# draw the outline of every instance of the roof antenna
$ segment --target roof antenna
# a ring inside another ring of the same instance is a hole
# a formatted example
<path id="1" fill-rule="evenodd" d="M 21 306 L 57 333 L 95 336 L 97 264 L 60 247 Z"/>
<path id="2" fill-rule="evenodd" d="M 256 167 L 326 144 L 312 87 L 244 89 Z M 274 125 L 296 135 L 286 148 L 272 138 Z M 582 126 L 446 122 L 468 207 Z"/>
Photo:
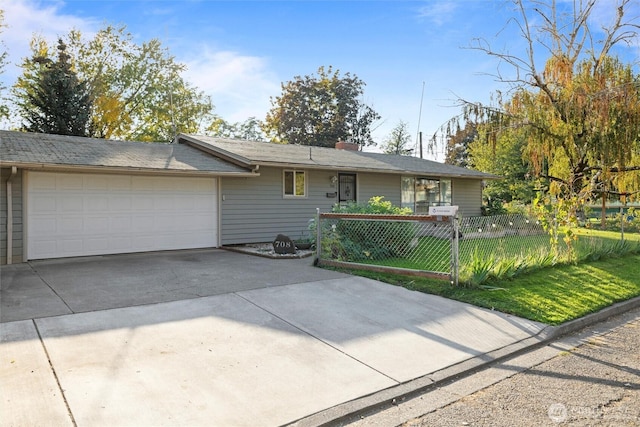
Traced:
<path id="1" fill-rule="evenodd" d="M 418 125 L 417 127 L 418 131 L 417 136 L 416 145 L 413 152 L 416 153 L 417 151 L 416 149 L 418 146 L 419 141 L 421 145 L 421 136 L 420 127 L 422 111 L 424 93 L 425 83 L 423 80 L 422 85 L 422 92 L 421 96 L 419 112 Z"/>
<path id="2" fill-rule="evenodd" d="M 170 109 L 171 121 L 173 136 L 173 140 L 177 136 L 177 132 L 174 113 L 173 96 L 173 78 L 171 81 L 169 97 L 170 99 Z M 173 76 L 173 73 L 170 75 Z"/>
<path id="3" fill-rule="evenodd" d="M 173 99 L 174 81 L 173 76 L 174 78 L 174 70 L 170 68 L 170 84 L 169 89 L 170 111 L 170 115 L 172 130 L 173 135 L 172 142 L 175 141 L 177 134 L 177 129 L 175 119 Z M 168 28 L 165 24 L 165 39 L 168 40 Z"/>

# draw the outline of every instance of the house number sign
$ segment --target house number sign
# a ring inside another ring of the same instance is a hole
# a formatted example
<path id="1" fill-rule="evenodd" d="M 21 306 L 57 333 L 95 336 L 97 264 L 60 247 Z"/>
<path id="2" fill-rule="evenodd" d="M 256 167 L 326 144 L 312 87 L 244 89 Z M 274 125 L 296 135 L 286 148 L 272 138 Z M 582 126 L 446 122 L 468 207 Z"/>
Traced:
<path id="1" fill-rule="evenodd" d="M 294 242 L 287 236 L 282 234 L 278 234 L 276 238 L 273 242 L 273 246 L 274 250 L 277 254 L 295 254 L 296 250 Z"/>

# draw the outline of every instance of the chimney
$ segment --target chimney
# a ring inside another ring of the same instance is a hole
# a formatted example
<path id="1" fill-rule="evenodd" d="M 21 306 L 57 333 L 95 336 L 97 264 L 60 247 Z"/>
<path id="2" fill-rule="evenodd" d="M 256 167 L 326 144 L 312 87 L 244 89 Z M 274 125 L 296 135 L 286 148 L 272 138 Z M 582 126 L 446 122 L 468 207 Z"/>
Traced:
<path id="1" fill-rule="evenodd" d="M 355 143 L 338 140 L 338 141 L 335 145 L 335 149 L 342 150 L 355 151 L 359 151 L 359 145 Z"/>

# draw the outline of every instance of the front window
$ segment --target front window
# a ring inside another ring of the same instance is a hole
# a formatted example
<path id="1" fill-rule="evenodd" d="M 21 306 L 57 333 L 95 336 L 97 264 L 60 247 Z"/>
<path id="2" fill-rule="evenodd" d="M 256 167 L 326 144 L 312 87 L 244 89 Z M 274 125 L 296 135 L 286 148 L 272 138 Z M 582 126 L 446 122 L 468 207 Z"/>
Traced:
<path id="1" fill-rule="evenodd" d="M 452 202 L 452 188 L 450 179 L 441 179 L 418 177 L 402 177 L 402 206 L 411 208 L 416 213 L 428 213 L 430 206 L 450 206 Z"/>
<path id="2" fill-rule="evenodd" d="M 303 171 L 293 171 L 289 170 L 284 172 L 284 197 L 306 197 L 306 173 Z"/>

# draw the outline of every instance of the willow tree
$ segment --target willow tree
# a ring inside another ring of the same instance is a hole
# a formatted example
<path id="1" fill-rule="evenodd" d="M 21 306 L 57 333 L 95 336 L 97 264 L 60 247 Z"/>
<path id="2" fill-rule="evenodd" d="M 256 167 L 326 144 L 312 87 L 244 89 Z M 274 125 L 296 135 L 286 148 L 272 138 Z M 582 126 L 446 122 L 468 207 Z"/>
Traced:
<path id="1" fill-rule="evenodd" d="M 616 49 L 625 44 L 637 42 L 639 25 L 627 16 L 633 1 L 623 0 L 611 5 L 614 18 L 609 26 L 594 29 L 596 0 L 576 1 L 572 3 L 514 0 L 518 16 L 514 21 L 527 48 L 522 56 L 494 50 L 485 40 L 478 40 L 472 47 L 496 58 L 513 71 L 507 76 L 503 66 L 495 77 L 509 88 L 505 95 L 497 94 L 495 103 L 490 106 L 464 101 L 464 117 L 487 127 L 485 143 L 494 145 L 503 131 L 515 128 L 523 129 L 525 141 L 522 152 L 533 173 L 548 180 L 550 193 L 562 199 L 583 201 L 598 196 L 603 190 L 616 185 L 631 193 L 639 188 L 637 174 L 640 169 L 640 79 L 631 65 L 623 63 L 616 55 Z"/>

